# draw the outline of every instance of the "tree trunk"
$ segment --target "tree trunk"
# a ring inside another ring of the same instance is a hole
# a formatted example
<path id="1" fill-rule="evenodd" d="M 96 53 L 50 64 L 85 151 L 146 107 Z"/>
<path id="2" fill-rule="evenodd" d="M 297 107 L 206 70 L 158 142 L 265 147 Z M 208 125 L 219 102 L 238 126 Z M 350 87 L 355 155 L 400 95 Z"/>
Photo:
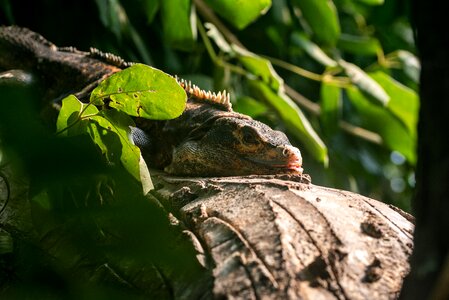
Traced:
<path id="1" fill-rule="evenodd" d="M 449 299 L 449 169 L 449 145 L 448 141 L 449 99 L 449 36 L 447 32 L 447 17 L 444 2 L 436 1 L 413 1 L 413 17 L 417 33 L 417 44 L 422 66 L 420 92 L 421 104 L 418 131 L 418 161 L 416 175 L 416 191 L 413 203 L 414 215 L 416 216 L 415 247 L 411 262 L 412 269 L 404 284 L 404 288 L 401 299 Z"/>
<path id="2" fill-rule="evenodd" d="M 156 188 L 150 195 L 151 200 L 157 199 L 168 212 L 173 225 L 181 227 L 196 250 L 198 260 L 202 266 L 203 277 L 189 285 L 182 284 L 178 278 L 158 269 L 165 284 L 156 285 L 150 271 L 140 265 L 125 263 L 118 258 L 110 259 L 100 266 L 78 261 L 83 256 L 79 253 L 72 253 L 74 272 L 79 272 L 81 266 L 84 273 L 90 274 L 86 278 L 95 284 L 109 280 L 113 284 L 126 286 L 132 294 L 154 295 L 157 288 L 170 291 L 158 291 L 156 295 L 179 299 L 218 298 L 263 299 L 396 299 L 400 290 L 403 279 L 409 270 L 408 258 L 412 250 L 412 217 L 398 209 L 354 193 L 313 185 L 307 176 L 292 176 L 288 175 L 209 178 L 182 178 L 154 172 L 153 178 Z M 7 230 L 17 246 L 19 240 L 34 243 L 48 259 L 61 259 L 58 249 L 64 244 L 64 235 L 51 239 L 40 240 L 36 238 L 31 220 L 26 184 L 9 173 L 7 177 L 11 187 L 11 197 L 5 210 L 0 216 L 0 230 Z M 9 289 L 3 285 L 0 289 L 0 295 Z M 0 194 L 5 195 L 6 189 L 4 184 Z"/>

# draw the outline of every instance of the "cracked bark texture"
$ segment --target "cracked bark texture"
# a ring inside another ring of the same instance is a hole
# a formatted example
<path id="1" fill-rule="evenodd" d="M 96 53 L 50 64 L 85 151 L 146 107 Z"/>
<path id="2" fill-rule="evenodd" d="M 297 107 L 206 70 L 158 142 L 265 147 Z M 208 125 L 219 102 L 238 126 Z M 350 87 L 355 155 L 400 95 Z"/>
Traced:
<path id="1" fill-rule="evenodd" d="M 155 268 L 143 268 L 139 265 L 121 265 L 116 261 L 90 271 L 87 263 L 74 262 L 73 266 L 80 272 L 79 265 L 92 282 L 109 280 L 115 284 L 129 285 L 131 289 L 155 289 L 170 286 L 170 292 L 160 292 L 159 296 L 166 298 L 197 299 L 201 298 L 236 299 L 394 299 L 398 297 L 403 279 L 409 271 L 408 259 L 412 251 L 412 240 L 413 230 L 412 217 L 398 209 L 354 193 L 313 185 L 306 176 L 260 176 L 205 178 L 188 178 L 172 177 L 162 173 L 154 173 L 153 178 L 156 188 L 150 195 L 158 200 L 169 214 L 172 222 L 183 229 L 196 251 L 196 256 L 203 267 L 204 278 L 189 287 L 178 283 L 176 276 L 164 276 L 160 286 L 154 285 Z M 27 240 L 33 233 L 25 201 L 14 201 L 26 194 L 19 184 L 12 188 L 13 196 L 5 211 L 0 217 L 1 227 L 12 235 Z M 50 257 L 54 252 L 51 247 L 57 247 L 63 242 L 55 243 L 55 238 L 50 245 L 40 245 Z M 126 269 L 126 283 L 116 274 L 124 274 Z"/>

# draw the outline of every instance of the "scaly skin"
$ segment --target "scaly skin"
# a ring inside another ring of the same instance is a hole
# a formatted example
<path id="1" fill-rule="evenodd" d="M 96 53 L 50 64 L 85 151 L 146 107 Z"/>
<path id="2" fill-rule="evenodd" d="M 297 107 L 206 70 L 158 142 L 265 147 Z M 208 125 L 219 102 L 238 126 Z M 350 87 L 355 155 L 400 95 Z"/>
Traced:
<path id="1" fill-rule="evenodd" d="M 133 130 L 133 140 L 142 150 L 143 155 L 149 166 L 159 168 L 176 175 L 201 176 L 222 176 L 289 173 L 302 174 L 302 158 L 299 150 L 291 145 L 284 133 L 273 130 L 265 124 L 233 111 L 227 94 L 212 95 L 181 80 L 180 84 L 186 91 L 189 97 L 185 110 L 181 116 L 173 120 L 163 121 L 155 121 L 135 119 L 138 129 Z M 119 58 L 109 54 L 104 54 L 95 49 L 88 52 L 82 52 L 72 48 L 59 48 L 38 34 L 27 29 L 14 27 L 0 27 L 0 70 L 18 69 L 29 71 L 40 79 L 47 89 L 46 97 L 59 98 L 67 94 L 86 90 L 86 85 L 90 89 L 105 78 L 130 65 Z"/>

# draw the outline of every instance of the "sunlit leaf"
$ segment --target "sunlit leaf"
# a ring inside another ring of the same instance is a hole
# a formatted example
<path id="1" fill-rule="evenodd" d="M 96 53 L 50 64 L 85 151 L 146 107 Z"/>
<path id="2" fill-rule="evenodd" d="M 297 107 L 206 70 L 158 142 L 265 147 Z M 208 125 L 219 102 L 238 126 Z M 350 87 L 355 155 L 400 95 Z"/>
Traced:
<path id="1" fill-rule="evenodd" d="M 186 94 L 173 77 L 157 69 L 141 64 L 136 64 L 124 70 L 111 76 L 102 82 L 92 93 L 90 98 L 96 105 L 103 104 L 105 99 L 111 100 L 108 103 L 109 106 L 133 116 L 159 120 L 171 119 L 180 115 L 184 110 L 186 99 Z"/>
<path id="2" fill-rule="evenodd" d="M 360 55 L 371 55 L 375 56 L 381 52 L 382 48 L 378 39 L 371 37 L 365 36 L 361 36 L 346 34 L 341 34 L 337 45 L 339 48 L 347 52 Z"/>
<path id="3" fill-rule="evenodd" d="M 113 162 L 118 159 L 131 175 L 139 181 L 142 179 L 140 175 L 141 173 L 140 166 L 141 154 L 139 148 L 133 144 L 131 137 L 131 131 L 130 126 L 135 126 L 135 125 L 129 116 L 120 112 L 113 110 L 103 110 L 98 116 L 92 117 L 91 120 L 98 124 L 106 133 L 91 135 L 94 141 L 97 145 L 102 144 L 106 147 L 108 153 L 106 153 L 110 161 Z M 105 135 L 109 132 L 114 133 L 118 138 L 118 140 L 107 139 Z M 150 178 L 144 178 L 147 180 Z"/>
<path id="4" fill-rule="evenodd" d="M 381 85 L 391 98 L 386 108 L 397 117 L 406 127 L 412 136 L 416 136 L 418 118 L 419 104 L 419 97 L 414 91 L 398 82 L 386 74 L 381 71 L 369 74 L 375 81 Z"/>
<path id="5" fill-rule="evenodd" d="M 360 121 L 362 127 L 377 133 L 381 136 L 385 145 L 391 150 L 395 150 L 401 153 L 412 164 L 416 164 L 416 138 L 412 136 L 403 124 L 392 114 L 386 109 L 367 100 L 365 96 L 357 88 L 347 88 L 347 93 L 351 102 L 357 110 Z"/>
<path id="6" fill-rule="evenodd" d="M 323 127 L 324 131 L 331 135 L 338 130 L 338 123 L 340 119 L 341 115 L 342 98 L 341 95 L 341 88 L 331 84 L 324 82 L 321 84 L 320 99 L 321 99 L 320 104 L 321 109 L 320 120 Z"/>
<path id="7" fill-rule="evenodd" d="M 97 145 L 108 162 L 112 164 L 121 163 L 126 170 L 137 180 L 141 182 L 145 192 L 152 188 L 152 185 L 148 169 L 141 156 L 140 149 L 134 145 L 130 136 L 130 127 L 135 125 L 131 118 L 127 115 L 121 112 L 114 110 L 104 110 L 100 111 L 93 105 L 81 103 L 75 96 L 71 95 L 63 100 L 61 110 L 57 122 L 57 129 L 60 136 L 73 136 L 83 134 L 88 134 L 91 138 L 93 142 Z"/>
<path id="8" fill-rule="evenodd" d="M 84 117 L 89 116 L 97 115 L 99 111 L 94 105 L 83 103 L 77 99 L 74 95 L 70 95 L 62 100 L 62 106 L 58 116 L 56 125 L 57 127 L 57 131 L 60 136 L 71 136 L 80 134 L 85 132 L 86 119 L 85 121 Z"/>
<path id="9" fill-rule="evenodd" d="M 327 148 L 314 130 L 311 125 L 298 106 L 286 95 L 281 90 L 277 93 L 272 90 L 267 84 L 258 80 L 248 80 L 249 87 L 253 94 L 257 99 L 264 100 L 272 106 L 280 116 L 290 133 L 302 142 L 304 146 L 315 159 L 327 165 L 328 161 Z"/>
<path id="10" fill-rule="evenodd" d="M 332 59 L 317 45 L 310 40 L 305 34 L 298 32 L 294 32 L 291 37 L 294 44 L 300 47 L 310 56 L 318 62 L 325 66 L 333 67 L 337 65 L 336 61 Z"/>
<path id="11" fill-rule="evenodd" d="M 119 39 L 121 39 L 123 30 L 128 24 L 128 19 L 125 11 L 118 0 L 96 0 L 97 5 L 100 15 L 100 19 L 104 26 L 113 32 L 115 36 Z"/>
<path id="12" fill-rule="evenodd" d="M 315 36 L 317 41 L 326 45 L 335 45 L 340 34 L 340 27 L 339 20 L 336 8 L 332 0 L 295 0 L 295 2 L 300 9 L 304 18 L 312 30 Z"/>
<path id="13" fill-rule="evenodd" d="M 381 86 L 367 74 L 361 69 L 357 66 L 351 63 L 345 62 L 347 61 L 340 60 L 339 63 L 343 68 L 353 84 L 368 98 L 374 102 L 386 106 L 390 98 L 389 96 Z"/>
<path id="14" fill-rule="evenodd" d="M 206 0 L 206 2 L 214 11 L 225 19 L 237 28 L 242 29 L 244 28 L 255 20 L 261 15 L 265 14 L 271 5 L 271 0 L 254 0 L 250 1 L 234 0 Z"/>
<path id="15" fill-rule="evenodd" d="M 177 1 L 179 0 L 165 0 L 161 2 L 161 16 L 163 32 L 163 36 L 166 41 L 167 42 L 174 47 L 184 50 L 191 50 L 197 37 L 196 24 L 196 16 L 194 11 L 191 6 L 191 0 Z"/>
<path id="16" fill-rule="evenodd" d="M 242 64 L 245 68 L 258 78 L 270 86 L 274 91 L 278 91 L 280 87 L 283 83 L 283 79 L 276 73 L 272 65 L 268 60 L 257 55 L 251 52 L 241 48 L 233 44 L 233 48 L 237 56 L 237 58 Z"/>

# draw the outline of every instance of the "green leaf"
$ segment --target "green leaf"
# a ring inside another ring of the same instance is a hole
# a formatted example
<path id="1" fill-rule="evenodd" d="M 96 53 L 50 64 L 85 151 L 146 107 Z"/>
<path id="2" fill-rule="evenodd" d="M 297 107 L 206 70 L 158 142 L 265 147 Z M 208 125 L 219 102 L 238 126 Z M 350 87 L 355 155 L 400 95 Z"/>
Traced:
<path id="1" fill-rule="evenodd" d="M 384 108 L 374 104 L 366 99 L 366 97 L 357 89 L 352 87 L 347 89 L 346 90 L 350 100 L 358 112 L 358 116 L 361 122 L 361 126 L 377 133 L 381 136 L 385 145 L 391 150 L 395 150 L 404 155 L 411 164 L 416 164 L 416 140 L 397 118 Z"/>
<path id="2" fill-rule="evenodd" d="M 184 111 L 186 99 L 186 94 L 173 77 L 157 69 L 141 64 L 136 64 L 124 70 L 111 76 L 102 82 L 98 87 L 94 89 L 91 95 L 90 101 L 97 105 L 105 104 L 104 99 L 110 99 L 109 106 L 133 116 L 151 119 L 160 120 L 172 119 L 177 117 Z"/>
<path id="3" fill-rule="evenodd" d="M 165 0 L 161 2 L 161 16 L 163 32 L 163 36 L 167 42 L 174 47 L 183 50 L 191 50 L 195 43 L 197 37 L 196 24 L 196 16 L 194 11 L 191 6 L 191 0 L 185 0 L 181 1 L 177 0 Z"/>
<path id="4" fill-rule="evenodd" d="M 382 48 L 378 39 L 372 37 L 364 36 L 359 36 L 347 34 L 341 34 L 337 44 L 338 48 L 339 48 L 349 53 L 360 55 L 371 55 L 375 56 L 381 52 Z"/>
<path id="5" fill-rule="evenodd" d="M 243 66 L 255 76 L 270 86 L 270 88 L 277 92 L 283 84 L 283 80 L 275 71 L 272 65 L 268 60 L 257 55 L 240 47 L 233 45 L 232 47 L 235 52 L 237 56 L 237 59 L 241 62 Z"/>
<path id="6" fill-rule="evenodd" d="M 91 118 L 90 129 L 90 133 L 93 140 L 101 149 L 106 149 L 105 153 L 109 161 L 113 163 L 119 160 L 128 172 L 137 180 L 142 182 L 145 187 L 152 186 L 150 178 L 146 176 L 148 172 L 146 165 L 143 161 L 139 148 L 133 144 L 131 137 L 131 131 L 130 127 L 135 125 L 131 118 L 127 115 L 118 111 L 112 110 L 105 110 L 100 112 L 100 114 Z M 108 133 L 114 133 L 112 137 L 107 136 Z M 142 172 L 145 178 L 140 177 Z M 150 180 L 150 183 L 144 182 Z M 98 125 L 100 128 L 94 125 Z M 141 169 L 142 166 L 144 170 Z"/>
<path id="7" fill-rule="evenodd" d="M 143 3 L 148 23 L 152 23 L 153 20 L 156 14 L 160 7 L 160 0 L 145 0 L 144 3 Z"/>
<path id="8" fill-rule="evenodd" d="M 291 134 L 303 142 L 303 145 L 308 149 L 310 154 L 317 160 L 327 165 L 328 161 L 327 148 L 312 127 L 298 106 L 286 95 L 281 90 L 277 93 L 272 90 L 268 85 L 261 81 L 248 79 L 248 86 L 256 98 L 263 100 L 270 104 L 280 116 Z"/>
<path id="9" fill-rule="evenodd" d="M 247 96 L 243 96 L 238 98 L 236 104 L 232 106 L 234 110 L 243 114 L 248 115 L 254 118 L 267 112 L 267 108 L 265 104 L 252 98 Z"/>
<path id="10" fill-rule="evenodd" d="M 206 0 L 206 2 L 215 12 L 221 16 L 226 20 L 237 28 L 242 29 L 251 23 L 259 17 L 267 12 L 271 5 L 271 0 Z"/>
<path id="11" fill-rule="evenodd" d="M 339 60 L 339 65 L 343 68 L 353 84 L 369 99 L 378 104 L 386 106 L 391 98 L 389 96 L 380 85 L 361 69 L 357 66 L 351 63 L 349 63 L 343 60 Z"/>
<path id="12" fill-rule="evenodd" d="M 316 40 L 328 46 L 332 46 L 335 45 L 340 34 L 340 26 L 337 11 L 333 1 L 329 0 L 295 0 L 295 2 L 300 9 L 304 18 L 316 37 Z"/>
<path id="13" fill-rule="evenodd" d="M 384 2 L 384 0 L 355 0 L 355 1 L 363 3 L 369 5 L 382 5 Z"/>
<path id="14" fill-rule="evenodd" d="M 129 116 L 121 112 L 114 110 L 109 110 L 99 111 L 94 105 L 81 103 L 75 96 L 71 95 L 62 101 L 62 107 L 57 120 L 57 128 L 60 136 L 72 136 L 84 134 L 89 134 L 92 140 L 99 148 L 109 163 L 114 164 L 121 163 L 123 166 L 134 178 L 142 183 L 145 194 L 152 188 L 152 183 L 150 178 L 148 169 L 141 155 L 139 148 L 133 144 L 130 135 L 130 126 L 136 126 Z"/>
<path id="15" fill-rule="evenodd" d="M 380 71 L 372 73 L 368 73 L 376 82 L 382 86 L 391 98 L 386 108 L 398 118 L 402 122 L 413 137 L 416 137 L 418 117 L 419 107 L 419 97 L 414 91 L 398 82 L 386 74 Z"/>
<path id="16" fill-rule="evenodd" d="M 341 111 L 342 101 L 341 88 L 338 87 L 325 82 L 321 83 L 321 92 L 320 90 L 321 99 L 320 108 L 321 106 L 320 120 L 324 130 L 328 135 L 334 134 L 338 129 L 338 123 L 341 117 Z"/>
<path id="17" fill-rule="evenodd" d="M 302 48 L 307 54 L 318 62 L 325 66 L 332 67 L 337 66 L 337 62 L 332 59 L 317 45 L 310 40 L 305 34 L 298 32 L 294 32 L 291 37 L 294 44 Z"/>
<path id="18" fill-rule="evenodd" d="M 81 103 L 74 95 L 70 95 L 62 100 L 62 106 L 58 116 L 56 125 L 57 127 L 57 131 L 60 136 L 71 136 L 81 134 L 85 132 L 86 121 L 82 119 L 88 116 L 98 115 L 99 111 L 94 105 Z"/>

